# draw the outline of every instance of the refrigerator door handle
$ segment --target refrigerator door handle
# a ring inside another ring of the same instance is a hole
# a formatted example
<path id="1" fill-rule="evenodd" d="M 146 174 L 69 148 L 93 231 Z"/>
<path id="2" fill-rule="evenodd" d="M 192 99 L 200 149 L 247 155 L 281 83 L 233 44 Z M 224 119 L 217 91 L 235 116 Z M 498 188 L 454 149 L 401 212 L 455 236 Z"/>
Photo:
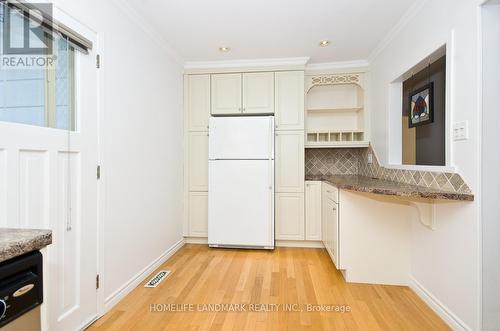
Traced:
<path id="1" fill-rule="evenodd" d="M 273 116 L 269 117 L 269 154 L 270 152 L 269 158 L 270 160 L 274 160 L 274 118 Z"/>

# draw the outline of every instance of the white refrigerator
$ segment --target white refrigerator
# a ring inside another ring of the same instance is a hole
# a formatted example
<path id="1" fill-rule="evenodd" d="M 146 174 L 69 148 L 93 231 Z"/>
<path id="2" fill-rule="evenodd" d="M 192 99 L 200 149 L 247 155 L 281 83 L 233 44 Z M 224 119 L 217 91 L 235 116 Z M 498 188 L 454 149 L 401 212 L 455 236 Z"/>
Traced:
<path id="1" fill-rule="evenodd" d="M 211 247 L 228 247 L 274 249 L 274 116 L 254 116 L 240 117 L 211 117 L 209 123 L 209 164 L 208 197 L 208 242 Z"/>

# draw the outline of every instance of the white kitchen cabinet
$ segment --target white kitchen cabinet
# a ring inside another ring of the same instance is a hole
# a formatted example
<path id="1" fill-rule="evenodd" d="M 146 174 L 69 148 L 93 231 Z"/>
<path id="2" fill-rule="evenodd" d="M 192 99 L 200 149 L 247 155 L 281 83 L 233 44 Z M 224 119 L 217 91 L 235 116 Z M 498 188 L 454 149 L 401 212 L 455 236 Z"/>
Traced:
<path id="1" fill-rule="evenodd" d="M 188 226 L 188 230 L 189 236 L 194 237 L 208 237 L 208 192 L 190 192 L 189 195 Z"/>
<path id="2" fill-rule="evenodd" d="M 336 201 L 338 196 L 338 190 L 329 184 L 323 183 L 322 186 L 322 239 L 325 247 L 336 267 L 340 269 L 339 232 L 339 205 Z"/>
<path id="3" fill-rule="evenodd" d="M 242 97 L 242 105 L 243 103 L 242 112 L 244 114 L 270 114 L 274 113 L 274 72 L 259 72 L 255 73 L 244 73 L 242 76 L 243 81 L 242 86 L 243 90 Z"/>
<path id="4" fill-rule="evenodd" d="M 276 231 L 275 238 L 278 240 L 304 240 L 304 194 L 302 193 L 275 193 L 275 225 Z"/>
<path id="5" fill-rule="evenodd" d="M 189 191 L 208 191 L 208 132 L 190 132 L 188 140 L 189 148 L 188 163 Z"/>
<path id="6" fill-rule="evenodd" d="M 305 194 L 305 240 L 316 240 L 318 241 L 322 240 L 322 233 L 321 229 L 322 223 L 321 215 L 322 211 L 321 188 L 321 181 L 306 181 Z"/>
<path id="7" fill-rule="evenodd" d="M 234 115 L 257 114 L 273 114 L 275 104 L 274 87 L 274 72 L 259 72 L 255 73 L 245 73 L 215 74 L 211 75 L 211 115 Z"/>
<path id="8" fill-rule="evenodd" d="M 188 116 L 188 127 L 189 131 L 208 131 L 208 120 L 210 116 L 210 75 L 190 75 L 186 77 L 187 91 L 186 100 Z"/>
<path id="9" fill-rule="evenodd" d="M 232 73 L 230 74 L 215 74 L 211 75 L 211 115 L 227 115 L 242 114 L 242 77 L 241 73 Z"/>
<path id="10" fill-rule="evenodd" d="M 304 116 L 305 112 L 304 101 L 304 71 L 289 71 L 287 72 L 275 72 L 275 124 L 277 130 L 304 130 Z"/>
<path id="11" fill-rule="evenodd" d="M 275 180 L 276 186 L 275 191 L 280 193 L 289 192 L 304 192 L 304 137 L 303 131 L 277 131 L 275 139 Z"/>

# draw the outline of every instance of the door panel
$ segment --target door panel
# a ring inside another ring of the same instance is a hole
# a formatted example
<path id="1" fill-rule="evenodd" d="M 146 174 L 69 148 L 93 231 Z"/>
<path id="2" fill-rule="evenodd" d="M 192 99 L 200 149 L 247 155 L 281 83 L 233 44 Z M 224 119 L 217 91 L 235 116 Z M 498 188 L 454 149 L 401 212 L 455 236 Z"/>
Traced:
<path id="1" fill-rule="evenodd" d="M 187 101 L 188 117 L 188 125 L 189 131 L 208 131 L 208 120 L 210 116 L 210 75 L 189 75 L 187 79 L 188 81 Z"/>
<path id="2" fill-rule="evenodd" d="M 240 73 L 234 74 L 217 74 L 211 75 L 211 115 L 226 115 L 241 114 L 242 108 L 242 77 Z"/>
<path id="3" fill-rule="evenodd" d="M 280 132 L 276 132 L 276 156 L 276 192 L 304 192 L 304 135 L 302 131 L 282 131 Z"/>
<path id="4" fill-rule="evenodd" d="M 191 132 L 189 135 L 189 158 L 188 162 L 189 176 L 189 191 L 208 191 L 208 134 L 205 132 Z"/>
<path id="5" fill-rule="evenodd" d="M 189 236 L 196 237 L 208 237 L 208 192 L 189 192 Z"/>
<path id="6" fill-rule="evenodd" d="M 304 193 L 276 193 L 276 239 L 283 240 L 304 240 Z"/>
<path id="7" fill-rule="evenodd" d="M 242 113 L 247 114 L 274 114 L 274 72 L 266 72 L 264 73 L 243 73 L 243 104 Z"/>
<path id="8" fill-rule="evenodd" d="M 322 240 L 321 231 L 321 182 L 315 181 L 306 181 L 305 200 L 305 209 L 306 207 L 305 218 L 306 229 L 305 238 L 307 240 Z"/>
<path id="9" fill-rule="evenodd" d="M 292 71 L 290 72 L 279 72 L 275 73 L 275 100 L 276 130 L 304 130 L 304 116 L 305 112 L 304 101 L 304 71 Z"/>
<path id="10" fill-rule="evenodd" d="M 209 205 L 208 240 L 209 244 L 251 246 L 265 246 L 270 247 L 274 246 L 274 209 L 273 178 L 272 171 L 274 162 L 263 160 L 219 160 L 215 161 L 209 160 Z"/>

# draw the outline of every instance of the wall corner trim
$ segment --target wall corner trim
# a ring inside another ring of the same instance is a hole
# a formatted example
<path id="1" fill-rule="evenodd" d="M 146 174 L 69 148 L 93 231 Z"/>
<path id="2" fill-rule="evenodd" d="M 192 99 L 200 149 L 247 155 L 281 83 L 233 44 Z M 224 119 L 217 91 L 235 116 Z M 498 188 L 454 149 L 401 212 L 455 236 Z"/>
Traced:
<path id="1" fill-rule="evenodd" d="M 185 240 L 186 239 L 182 238 L 174 244 L 142 270 L 140 271 L 128 281 L 117 290 L 107 297 L 106 298 L 104 304 L 104 310 L 101 316 L 108 312 L 112 308 L 117 304 L 128 294 L 150 275 L 157 268 L 171 257 L 185 245 Z"/>
<path id="2" fill-rule="evenodd" d="M 445 321 L 451 329 L 456 330 L 473 330 L 457 316 L 447 307 L 440 301 L 429 291 L 412 276 L 410 275 L 409 286 L 429 307 Z"/>

